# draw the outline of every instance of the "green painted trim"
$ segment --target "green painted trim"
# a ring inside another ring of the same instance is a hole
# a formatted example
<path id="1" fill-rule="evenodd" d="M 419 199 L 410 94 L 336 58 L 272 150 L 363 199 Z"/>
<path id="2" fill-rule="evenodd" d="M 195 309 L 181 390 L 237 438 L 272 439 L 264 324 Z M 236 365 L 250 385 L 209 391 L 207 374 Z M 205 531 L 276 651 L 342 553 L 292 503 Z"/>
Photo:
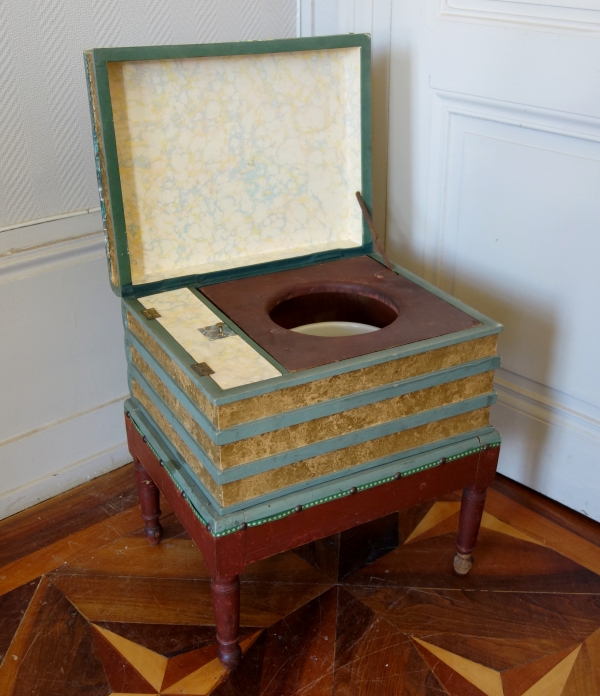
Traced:
<path id="1" fill-rule="evenodd" d="M 157 321 L 145 319 L 141 313 L 142 306 L 136 299 L 125 299 L 124 306 L 142 326 L 170 356 L 211 402 L 217 406 L 275 391 L 288 387 L 299 385 L 402 358 L 498 333 L 502 330 L 501 325 L 489 320 L 476 327 L 410 344 L 404 345 L 298 372 L 286 374 L 282 376 L 229 389 L 224 391 L 209 377 L 199 377 L 190 367 L 195 361 Z M 436 288 L 436 292 L 445 299 L 446 295 Z M 229 326 L 235 327 L 230 321 Z"/>
<path id="2" fill-rule="evenodd" d="M 123 288 L 123 297 L 130 298 L 136 298 L 192 285 L 200 287 L 258 275 L 264 275 L 318 264 L 330 261 L 360 256 L 371 251 L 370 245 L 365 245 L 350 249 L 335 250 L 263 263 L 210 273 L 184 276 L 143 284 Z"/>
<path id="3" fill-rule="evenodd" d="M 98 48 L 92 50 L 94 62 L 100 64 L 111 62 L 173 59 L 201 57 L 266 54 L 297 51 L 305 51 L 325 49 L 358 47 L 370 49 L 371 40 L 369 34 L 342 34 L 335 35 L 269 40 L 224 42 L 218 43 L 123 47 Z"/>
<path id="4" fill-rule="evenodd" d="M 467 363 L 451 368 L 378 387 L 324 402 L 233 427 L 222 431 L 227 437 L 227 442 L 245 438 L 323 417 L 371 404 L 419 390 L 497 369 L 500 363 L 499 357 L 493 357 Z"/>
<path id="5" fill-rule="evenodd" d="M 264 505 L 280 507 L 279 502 L 284 496 L 295 500 L 299 496 L 303 496 L 306 491 L 320 490 L 328 486 L 339 487 L 341 481 L 351 481 L 350 487 L 357 485 L 363 480 L 372 480 L 372 470 L 384 469 L 392 465 L 405 467 L 402 463 L 415 457 L 431 458 L 430 452 L 437 451 L 442 444 L 451 445 L 458 442 L 464 442 L 464 436 L 477 437 L 493 430 L 490 426 L 441 441 L 403 452 L 400 459 L 396 455 L 392 455 L 348 469 L 274 491 L 227 506 L 223 506 L 219 503 L 190 468 L 190 473 L 215 509 L 221 514 L 231 514 L 245 510 L 249 507 Z M 132 397 L 132 401 L 147 420 L 157 432 L 161 432 L 153 419 L 139 402 Z M 171 442 L 169 443 L 180 462 L 185 463 L 185 459 Z"/>
<path id="6" fill-rule="evenodd" d="M 491 446 L 495 444 L 500 444 L 501 440 L 499 433 L 493 429 L 488 433 L 486 433 L 479 436 L 478 437 L 480 444 L 485 445 L 487 444 Z"/>
<path id="7" fill-rule="evenodd" d="M 179 492 L 185 493 L 185 498 L 197 516 L 203 524 L 210 524 L 213 530 L 218 531 L 225 525 L 239 524 L 245 520 L 243 513 L 230 513 L 222 514 L 211 502 L 204 492 L 200 482 L 186 464 L 176 455 L 165 441 L 163 436 L 141 411 L 134 399 L 130 398 L 124 402 L 125 414 L 130 413 L 132 423 L 138 432 L 145 438 L 148 445 L 168 474 Z"/>
<path id="8" fill-rule="evenodd" d="M 303 508 L 308 508 L 334 499 L 346 495 L 351 494 L 351 489 L 355 488 L 360 491 L 370 488 L 395 480 L 397 475 L 403 478 L 430 468 L 438 466 L 445 462 L 453 461 L 477 452 L 483 450 L 483 446 L 473 446 L 469 449 L 464 450 L 464 440 L 463 447 L 459 453 L 448 457 L 440 457 L 432 460 L 432 457 L 439 457 L 439 447 L 425 455 L 430 461 L 425 464 L 409 464 L 400 469 L 403 460 L 396 460 L 388 463 L 387 469 L 393 466 L 399 467 L 399 471 L 394 474 L 376 480 L 354 486 L 356 474 L 346 478 L 342 481 L 337 482 L 338 486 L 344 486 L 343 490 L 317 499 L 303 505 Z M 254 521 L 257 525 L 280 517 L 270 516 Z M 489 447 L 500 447 L 500 441 L 489 445 Z M 284 513 L 288 511 L 295 511 L 289 508 Z"/>
<path id="9" fill-rule="evenodd" d="M 132 405 L 129 400 L 125 400 L 125 413 L 138 433 L 142 436 L 145 442 L 159 461 L 160 465 L 164 468 L 178 491 L 185 495 L 183 496 L 194 513 L 204 526 L 210 525 L 193 504 L 190 498 L 187 494 L 184 488 L 173 474 L 171 467 L 166 464 L 169 460 L 151 440 L 145 433 L 136 421 L 139 420 L 139 413 Z"/>
<path id="10" fill-rule="evenodd" d="M 488 334 L 502 333 L 503 329 L 503 325 L 495 321 L 453 296 L 437 287 L 397 264 L 391 263 L 397 274 L 401 275 L 443 300 L 477 320 L 487 329 L 489 329 Z M 385 264 L 382 258 L 379 254 L 374 252 L 368 255 L 383 265 Z"/>
<path id="11" fill-rule="evenodd" d="M 138 400 L 133 395 L 132 383 L 134 379 L 145 393 L 147 397 L 190 449 L 214 481 L 220 485 L 229 482 L 224 479 L 222 470 L 218 468 L 204 449 L 181 423 L 158 394 L 139 371 L 130 363 L 127 368 L 127 376 L 129 392 L 142 411 L 151 422 L 155 423 L 154 418 Z M 160 429 L 156 423 L 156 430 Z"/>
<path id="12" fill-rule="evenodd" d="M 430 387 L 435 386 L 496 369 L 500 363 L 499 357 L 486 358 L 416 377 L 333 399 L 306 407 L 249 422 L 226 429 L 218 429 L 213 422 L 209 420 L 203 412 L 179 387 L 141 343 L 130 333 L 125 343 L 135 348 L 153 371 L 174 395 L 191 416 L 203 429 L 215 444 L 222 445 L 338 413 Z M 132 362 L 127 349 L 128 363 Z"/>
<path id="13" fill-rule="evenodd" d="M 370 232 L 363 223 L 363 245 L 354 249 L 341 249 L 212 273 L 182 276 L 133 286 L 132 282 L 123 202 L 108 76 L 107 63 L 114 62 L 262 54 L 356 47 L 361 49 L 361 127 L 363 196 L 370 206 L 372 195 L 370 63 L 371 39 L 367 34 L 347 34 L 345 35 L 257 41 L 170 46 L 155 46 L 95 49 L 91 51 L 97 89 L 101 134 L 105 154 L 106 172 L 114 230 L 115 254 L 120 293 L 124 297 L 139 297 L 182 287 L 193 283 L 198 286 L 305 266 L 332 260 L 361 255 L 371 252 L 373 248 Z"/>
<path id="14" fill-rule="evenodd" d="M 108 269 L 109 281 L 112 290 L 120 297 L 120 289 L 112 283 L 112 271 L 110 261 L 108 231 L 107 214 L 105 204 L 101 171 L 101 160 L 99 150 L 99 139 L 101 135 L 97 130 L 94 116 L 94 112 L 92 92 L 92 82 L 95 82 L 95 76 L 90 73 L 90 66 L 87 59 L 88 51 L 83 54 L 89 108 L 93 143 L 96 176 L 104 235 L 105 239 L 106 259 Z"/>
<path id="15" fill-rule="evenodd" d="M 131 272 L 127 239 L 125 228 L 125 221 L 115 133 L 108 75 L 106 63 L 99 63 L 95 58 L 95 51 L 92 51 L 96 83 L 99 116 L 101 127 L 101 134 L 105 155 L 106 174 L 113 225 L 115 248 L 115 260 L 121 293 L 123 293 L 125 287 L 131 285 Z"/>
<path id="16" fill-rule="evenodd" d="M 147 320 L 142 313 L 144 308 L 138 300 L 129 299 L 122 302 L 122 314 L 126 338 L 137 341 L 135 337 L 129 330 L 127 323 L 127 312 L 131 315 L 132 319 L 137 321 L 142 327 L 170 357 L 173 361 L 211 402 L 216 405 L 215 392 L 220 394 L 225 392 L 208 376 L 202 377 L 190 367 L 197 362 L 171 335 L 162 325 L 155 320 Z"/>
<path id="17" fill-rule="evenodd" d="M 372 482 L 354 487 L 356 490 L 347 489 L 338 493 L 323 497 L 302 506 L 302 509 L 307 509 L 344 497 L 351 495 L 397 480 L 396 475 L 391 475 Z M 428 469 L 436 467 L 448 462 L 463 458 L 483 450 L 483 446 L 479 446 L 465 451 L 450 457 L 443 459 L 434 460 L 428 464 L 419 466 L 412 469 L 401 474 L 402 478 L 415 474 Z M 297 512 L 296 507 L 286 510 L 277 514 L 258 519 L 247 523 L 248 527 L 258 526 L 284 518 Z M 217 537 L 225 536 L 240 531 L 240 525 L 212 534 Z M 491 448 L 496 447 L 500 447 L 500 441 L 488 446 Z"/>
<path id="18" fill-rule="evenodd" d="M 391 421 L 336 437 L 331 438 L 225 469 L 220 468 L 183 425 L 158 394 L 133 365 L 128 365 L 128 377 L 131 391 L 131 380 L 135 379 L 153 404 L 199 461 L 217 484 L 222 485 L 247 478 L 254 475 L 281 468 L 297 462 L 332 452 L 443 419 L 493 405 L 498 398 L 495 392 Z M 372 467 L 374 461 L 369 461 L 351 468 L 329 474 L 317 480 L 342 476 L 350 472 Z M 376 460 L 377 462 L 390 461 L 398 458 L 398 453 L 394 453 Z M 146 414 L 146 410 L 140 403 L 140 407 Z"/>
<path id="19" fill-rule="evenodd" d="M 491 427 L 483 435 L 475 436 L 471 433 L 465 438 L 450 444 L 444 444 L 429 452 L 395 461 L 382 468 L 377 479 L 346 477 L 336 483 L 310 487 L 298 494 L 281 496 L 275 501 L 265 504 L 252 505 L 234 513 L 219 513 L 209 501 L 201 485 L 190 471 L 170 450 L 160 435 L 146 419 L 133 400 L 125 401 L 125 410 L 131 414 L 132 423 L 142 435 L 169 475 L 177 489 L 182 492 L 198 519 L 205 525 L 210 525 L 210 531 L 215 537 L 225 536 L 240 530 L 243 523 L 249 526 L 257 526 L 286 517 L 295 512 L 295 506 L 299 504 L 305 509 L 348 495 L 354 486 L 359 492 L 393 481 L 399 476 L 404 477 L 442 464 L 442 458 L 446 461 L 458 459 L 480 451 L 484 448 L 483 439 L 489 447 L 500 447 L 499 434 Z M 372 475 L 376 472 L 366 472 Z"/>
<path id="20" fill-rule="evenodd" d="M 137 339 L 133 334 L 126 334 L 125 339 L 126 356 L 128 369 L 130 365 L 139 372 L 133 363 L 130 348 L 133 347 L 141 356 L 151 369 L 175 397 L 190 414 L 193 419 L 198 423 L 216 445 L 228 444 L 220 436 L 221 431 L 214 424 L 194 402 L 184 393 L 163 368 Z"/>

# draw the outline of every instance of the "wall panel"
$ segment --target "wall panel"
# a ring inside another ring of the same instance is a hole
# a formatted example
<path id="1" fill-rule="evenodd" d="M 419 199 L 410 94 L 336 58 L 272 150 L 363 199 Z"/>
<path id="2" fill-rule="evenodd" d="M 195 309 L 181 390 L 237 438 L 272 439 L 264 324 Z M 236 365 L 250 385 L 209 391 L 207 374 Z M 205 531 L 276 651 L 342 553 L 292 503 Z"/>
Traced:
<path id="1" fill-rule="evenodd" d="M 449 18 L 466 19 L 479 19 L 484 21 L 515 22 L 560 27 L 564 29 L 597 30 L 600 26 L 600 2 L 596 0 L 530 0 L 523 2 L 516 0 L 443 0 L 442 15 Z"/>
<path id="2" fill-rule="evenodd" d="M 600 337 L 600 276 L 596 270 L 600 251 L 600 198 L 594 193 L 600 190 L 600 123 L 594 119 L 443 93 L 437 93 L 433 119 L 435 139 L 431 165 L 439 174 L 430 180 L 429 200 L 434 202 L 428 245 L 430 276 L 438 285 L 506 324 L 499 345 L 503 361 L 498 377 L 499 404 L 494 408 L 493 424 L 502 429 L 505 443 L 499 469 L 504 473 L 595 518 L 600 518 L 600 503 L 594 494 L 581 499 L 584 487 L 598 489 L 596 465 L 600 452 L 600 372 L 596 368 L 596 346 Z"/>
<path id="3" fill-rule="evenodd" d="M 503 362 L 497 376 L 499 401 L 491 416 L 503 437 L 500 471 L 557 500 L 600 520 L 600 379 L 596 347 L 600 338 L 600 276 L 596 268 L 600 252 L 600 92 L 595 86 L 600 65 L 600 2 L 593 0 L 551 0 L 523 2 L 512 0 L 397 0 L 393 3 L 390 80 L 390 140 L 388 190 L 388 246 L 393 258 L 506 325 L 498 343 Z"/>
<path id="4" fill-rule="evenodd" d="M 82 53 L 84 49 L 103 46 L 149 45 L 167 43 L 193 43 L 274 38 L 295 35 L 296 5 L 294 0 L 175 0 L 166 3 L 161 0 L 130 0 L 123 2 L 109 0 L 15 1 L 3 2 L 0 26 L 0 58 L 3 68 L 0 74 L 0 100 L 5 107 L 0 135 L 0 160 L 8 165 L 0 168 L 0 226 L 98 206 Z"/>
<path id="5" fill-rule="evenodd" d="M 387 211 L 388 134 L 389 83 L 390 41 L 392 4 L 391 0 L 298 0 L 298 35 L 307 36 L 352 33 L 367 33 L 371 35 L 372 43 L 372 119 L 373 127 L 372 144 L 373 166 L 373 215 L 376 228 L 380 237 L 385 240 Z"/>
<path id="6" fill-rule="evenodd" d="M 4 107 L 0 135 L 0 366 L 0 519 L 131 460 L 125 442 L 122 404 L 127 392 L 123 338 L 119 301 L 110 290 L 100 221 L 82 51 L 97 46 L 209 42 L 294 36 L 297 10 L 295 0 L 160 0 L 117 2 L 113 0 L 18 1 L 3 2 L 0 26 L 0 99 Z"/>

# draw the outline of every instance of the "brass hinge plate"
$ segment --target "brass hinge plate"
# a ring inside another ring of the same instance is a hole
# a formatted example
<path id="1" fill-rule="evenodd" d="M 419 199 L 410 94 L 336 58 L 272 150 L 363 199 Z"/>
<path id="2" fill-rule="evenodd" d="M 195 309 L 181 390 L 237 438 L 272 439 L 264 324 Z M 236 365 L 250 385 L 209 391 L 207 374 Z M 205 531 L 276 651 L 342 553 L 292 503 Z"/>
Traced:
<path id="1" fill-rule="evenodd" d="M 160 313 L 154 308 L 147 308 L 149 309 L 142 310 L 142 315 L 143 314 L 145 318 L 149 320 L 154 319 L 161 317 Z"/>
<path id="2" fill-rule="evenodd" d="M 197 330 L 210 340 L 212 341 L 221 339 L 236 335 L 234 331 L 227 325 L 222 322 L 216 324 L 200 328 Z"/>
<path id="3" fill-rule="evenodd" d="M 207 363 L 203 362 L 202 363 L 198 363 L 191 365 L 191 368 L 201 376 L 208 376 L 214 373 L 214 369 L 213 371 Z"/>

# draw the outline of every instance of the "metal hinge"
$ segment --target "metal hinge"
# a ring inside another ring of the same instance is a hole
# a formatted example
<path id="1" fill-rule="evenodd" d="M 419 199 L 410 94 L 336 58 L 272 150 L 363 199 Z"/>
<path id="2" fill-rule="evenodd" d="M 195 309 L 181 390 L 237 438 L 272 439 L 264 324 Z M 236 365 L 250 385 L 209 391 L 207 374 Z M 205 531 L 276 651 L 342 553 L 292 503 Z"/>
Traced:
<path id="1" fill-rule="evenodd" d="M 214 373 L 214 369 L 213 371 L 207 363 L 203 362 L 202 363 L 198 363 L 191 365 L 191 368 L 201 376 L 208 376 Z"/>
<path id="2" fill-rule="evenodd" d="M 142 310 L 142 315 L 143 314 L 145 318 L 149 320 L 154 319 L 161 317 L 160 313 L 154 308 L 147 308 L 149 309 Z"/>
<path id="3" fill-rule="evenodd" d="M 232 329 L 223 322 L 219 322 L 219 323 L 197 329 L 206 337 L 212 341 L 236 335 Z"/>

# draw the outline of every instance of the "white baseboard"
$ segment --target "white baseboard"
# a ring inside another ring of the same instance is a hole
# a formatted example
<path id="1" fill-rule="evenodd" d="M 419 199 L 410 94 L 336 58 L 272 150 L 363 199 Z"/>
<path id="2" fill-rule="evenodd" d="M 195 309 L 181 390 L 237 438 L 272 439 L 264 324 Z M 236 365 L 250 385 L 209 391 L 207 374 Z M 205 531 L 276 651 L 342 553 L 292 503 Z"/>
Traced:
<path id="1" fill-rule="evenodd" d="M 526 416 L 533 418 L 600 446 L 600 420 L 597 413 L 598 409 L 592 405 L 565 395 L 561 395 L 544 388 L 536 390 L 533 384 L 501 369 L 495 380 L 495 386 L 499 395 L 499 401 Z M 526 383 L 520 385 L 516 380 Z"/>
<path id="2" fill-rule="evenodd" d="M 131 456 L 127 448 L 127 442 L 123 443 L 104 452 L 98 453 L 89 459 L 82 462 L 77 462 L 46 476 L 0 495 L 0 520 L 8 517 L 55 496 L 120 467 L 130 462 Z"/>
<path id="3" fill-rule="evenodd" d="M 104 237 L 101 232 L 92 232 L 77 237 L 69 238 L 41 245 L 0 254 L 0 283 L 6 283 L 18 281 L 30 277 L 39 273 L 60 270 L 70 266 L 104 258 L 105 254 L 105 246 Z"/>
<path id="4" fill-rule="evenodd" d="M 58 242 L 81 237 L 97 232 L 102 236 L 103 225 L 99 210 L 90 209 L 56 216 L 40 220 L 33 220 L 4 228 L 0 228 L 0 258 L 13 255 L 23 251 L 46 247 Z"/>
<path id="5" fill-rule="evenodd" d="M 4 398 L 0 412 L 0 520 L 125 464 L 131 460 L 126 445 L 123 411 L 127 388 L 119 303 L 108 288 L 101 218 L 99 212 L 88 210 L 44 220 L 31 221 L 10 229 L 0 229 L 0 304 L 5 308 L 0 375 Z"/>
<path id="6" fill-rule="evenodd" d="M 0 444 L 0 467 L 4 491 L 0 495 L 0 520 L 119 467 L 131 461 L 125 438 L 122 397 L 109 403 L 62 420 Z"/>
<path id="7" fill-rule="evenodd" d="M 591 518 L 600 521 L 600 488 L 597 468 L 600 457 L 600 423 L 595 406 L 577 400 L 569 396 L 551 392 L 540 385 L 528 384 L 524 379 L 501 370 L 496 385 L 499 396 L 498 404 L 492 408 L 492 422 L 503 438 L 499 464 L 499 472 Z"/>

